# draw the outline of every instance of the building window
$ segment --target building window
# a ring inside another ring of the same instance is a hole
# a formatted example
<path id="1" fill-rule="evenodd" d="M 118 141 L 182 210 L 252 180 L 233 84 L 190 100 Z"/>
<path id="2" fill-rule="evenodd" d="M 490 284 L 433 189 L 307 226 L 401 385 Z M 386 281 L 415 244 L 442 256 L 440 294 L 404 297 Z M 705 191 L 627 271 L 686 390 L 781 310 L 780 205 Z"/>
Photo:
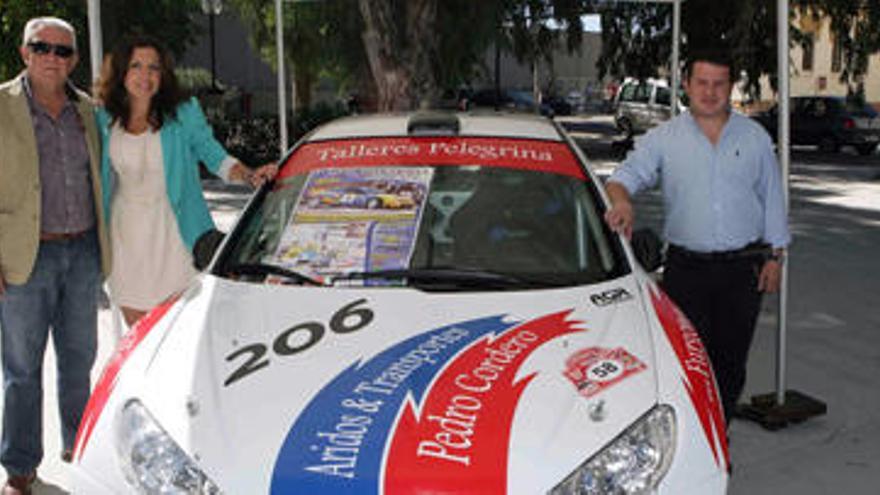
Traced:
<path id="1" fill-rule="evenodd" d="M 814 47 L 814 34 L 807 34 L 802 45 L 802 71 L 813 71 Z"/>
<path id="2" fill-rule="evenodd" d="M 843 56 L 843 42 L 841 36 L 835 36 L 833 42 L 832 52 L 831 67 L 832 72 L 840 72 L 842 68 Z"/>

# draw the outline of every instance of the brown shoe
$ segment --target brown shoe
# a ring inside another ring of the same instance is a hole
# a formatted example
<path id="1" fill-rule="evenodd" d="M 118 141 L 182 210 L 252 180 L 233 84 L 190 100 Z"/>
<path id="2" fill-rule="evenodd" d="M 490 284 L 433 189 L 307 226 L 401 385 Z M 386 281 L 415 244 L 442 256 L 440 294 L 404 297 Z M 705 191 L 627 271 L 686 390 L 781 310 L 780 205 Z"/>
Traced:
<path id="1" fill-rule="evenodd" d="M 9 476 L 5 484 L 2 489 L 2 495 L 32 495 L 32 491 L 31 488 L 36 479 L 36 472 L 33 472 L 27 475 L 15 475 Z"/>

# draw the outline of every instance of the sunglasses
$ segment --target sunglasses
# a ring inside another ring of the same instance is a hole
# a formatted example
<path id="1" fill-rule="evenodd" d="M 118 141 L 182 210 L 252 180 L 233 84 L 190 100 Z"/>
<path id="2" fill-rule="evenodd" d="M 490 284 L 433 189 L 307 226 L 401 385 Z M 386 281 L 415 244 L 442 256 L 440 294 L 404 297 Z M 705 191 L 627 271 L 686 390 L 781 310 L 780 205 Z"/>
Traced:
<path id="1" fill-rule="evenodd" d="M 34 41 L 27 44 L 32 53 L 40 55 L 46 55 L 52 52 L 57 56 L 64 59 L 68 59 L 74 55 L 75 51 L 73 47 L 69 45 L 47 43 L 42 41 Z"/>

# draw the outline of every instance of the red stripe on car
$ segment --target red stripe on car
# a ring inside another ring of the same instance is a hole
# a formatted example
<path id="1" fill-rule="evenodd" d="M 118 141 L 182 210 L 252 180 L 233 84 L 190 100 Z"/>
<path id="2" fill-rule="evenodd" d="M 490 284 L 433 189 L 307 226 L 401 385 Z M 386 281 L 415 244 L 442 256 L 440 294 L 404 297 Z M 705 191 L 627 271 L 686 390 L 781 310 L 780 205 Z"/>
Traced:
<path id="1" fill-rule="evenodd" d="M 729 456 L 725 423 L 715 380 L 709 358 L 695 328 L 669 297 L 659 287 L 651 286 L 650 296 L 657 315 L 668 339 L 675 352 L 684 371 L 683 384 L 694 407 L 717 464 L 723 468 L 729 464 Z"/>
<path id="2" fill-rule="evenodd" d="M 138 321 L 122 338 L 110 360 L 105 367 L 99 380 L 86 406 L 77 434 L 74 449 L 74 459 L 80 460 L 95 426 L 116 384 L 118 375 L 123 365 L 131 354 L 179 298 L 177 295 L 157 306 L 149 313 Z"/>

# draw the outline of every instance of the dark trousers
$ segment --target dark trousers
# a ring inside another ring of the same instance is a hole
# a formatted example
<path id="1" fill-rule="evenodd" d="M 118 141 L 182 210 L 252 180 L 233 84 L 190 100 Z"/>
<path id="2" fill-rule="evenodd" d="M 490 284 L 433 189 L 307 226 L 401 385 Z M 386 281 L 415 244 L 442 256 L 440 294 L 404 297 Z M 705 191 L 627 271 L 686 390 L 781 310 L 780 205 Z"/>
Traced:
<path id="1" fill-rule="evenodd" d="M 745 383 L 747 359 L 761 305 L 762 293 L 757 290 L 759 273 L 764 259 L 758 256 L 719 260 L 697 259 L 670 251 L 664 270 L 663 285 L 664 289 L 697 329 L 711 360 L 727 421 L 731 418 Z"/>

